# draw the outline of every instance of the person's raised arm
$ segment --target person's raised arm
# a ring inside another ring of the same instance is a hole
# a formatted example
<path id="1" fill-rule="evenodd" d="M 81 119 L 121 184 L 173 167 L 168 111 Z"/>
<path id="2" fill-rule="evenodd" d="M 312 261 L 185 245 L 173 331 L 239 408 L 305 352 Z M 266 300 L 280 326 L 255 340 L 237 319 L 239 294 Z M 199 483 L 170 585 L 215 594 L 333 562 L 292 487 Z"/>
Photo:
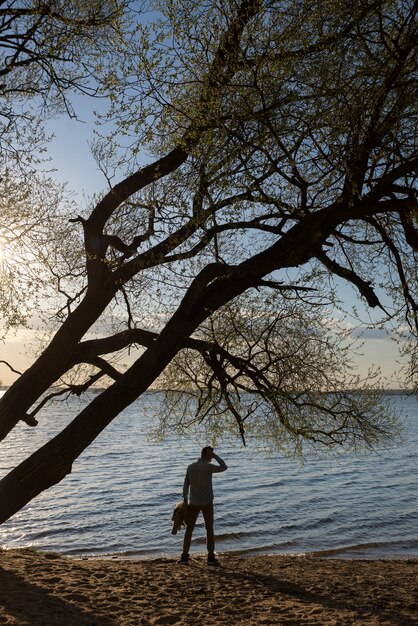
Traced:
<path id="1" fill-rule="evenodd" d="M 215 473 L 226 471 L 228 468 L 227 464 L 223 461 L 223 459 L 213 452 L 212 457 L 212 458 L 216 460 L 219 465 L 218 466 L 214 465 L 212 467 L 212 472 Z"/>

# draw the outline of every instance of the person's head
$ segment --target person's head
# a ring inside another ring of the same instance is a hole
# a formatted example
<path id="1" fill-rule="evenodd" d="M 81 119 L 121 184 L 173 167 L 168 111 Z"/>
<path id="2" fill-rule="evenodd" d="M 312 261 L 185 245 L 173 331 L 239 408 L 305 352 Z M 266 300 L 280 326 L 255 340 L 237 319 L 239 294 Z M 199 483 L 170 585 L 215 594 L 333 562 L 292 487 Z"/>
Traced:
<path id="1" fill-rule="evenodd" d="M 210 462 L 212 460 L 213 456 L 213 448 L 210 446 L 206 446 L 202 448 L 201 455 L 201 459 L 204 461 Z"/>

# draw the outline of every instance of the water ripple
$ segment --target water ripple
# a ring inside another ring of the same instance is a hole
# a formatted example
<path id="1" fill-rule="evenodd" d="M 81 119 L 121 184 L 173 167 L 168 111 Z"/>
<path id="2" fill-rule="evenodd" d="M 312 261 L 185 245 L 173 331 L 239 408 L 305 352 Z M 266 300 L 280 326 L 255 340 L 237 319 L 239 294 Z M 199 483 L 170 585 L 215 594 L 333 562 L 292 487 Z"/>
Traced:
<path id="1" fill-rule="evenodd" d="M 410 417 L 406 424 L 407 436 L 405 443 L 381 454 L 360 458 L 347 455 L 336 462 L 327 458 L 311 459 L 303 466 L 282 457 L 266 458 L 252 450 L 226 443 L 218 448 L 230 467 L 227 473 L 214 476 L 216 527 L 218 550 L 242 554 L 263 553 L 310 554 L 343 558 L 360 557 L 418 556 L 418 508 L 416 502 L 418 479 L 415 453 L 418 443 L 418 409 L 414 398 L 394 398 L 408 410 Z M 58 485 L 43 493 L 1 527 L 0 536 L 3 547 L 30 546 L 71 555 L 91 555 L 152 556 L 177 553 L 181 548 L 182 534 L 171 535 L 171 515 L 174 504 L 180 499 L 186 466 L 197 458 L 202 442 L 170 440 L 161 444 L 152 443 L 147 439 L 144 425 L 150 404 L 158 408 L 159 396 L 154 393 L 145 396 L 122 414 L 75 463 L 73 473 Z M 3 443 L 0 470 L 1 476 L 60 429 L 77 410 L 76 404 L 59 404 L 46 410 L 39 428 L 29 431 L 20 424 Z M 199 518 L 192 544 L 195 550 L 205 550 L 204 524 Z"/>

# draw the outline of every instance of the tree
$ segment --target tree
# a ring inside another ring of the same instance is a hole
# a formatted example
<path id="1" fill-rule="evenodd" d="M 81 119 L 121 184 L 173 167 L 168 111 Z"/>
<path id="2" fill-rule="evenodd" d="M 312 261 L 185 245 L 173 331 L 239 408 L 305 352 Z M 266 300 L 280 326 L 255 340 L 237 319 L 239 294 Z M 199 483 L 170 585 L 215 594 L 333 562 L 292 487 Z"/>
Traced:
<path id="1" fill-rule="evenodd" d="M 12 250 L 2 258 L 1 277 L 0 312 L 9 326 L 24 322 L 31 309 L 27 296 L 28 292 L 45 290 L 39 275 L 48 241 L 62 233 L 61 242 L 65 239 L 64 208 L 69 202 L 68 194 L 54 181 L 45 158 L 45 150 L 49 139 L 44 128 L 45 120 L 64 113 L 76 117 L 71 98 L 76 94 L 98 95 L 99 86 L 95 77 L 95 70 L 109 55 L 128 28 L 128 4 L 123 0 L 99 0 L 86 4 L 77 0 L 40 2 L 32 0 L 10 0 L 0 4 L 0 197 L 1 207 L 0 230 L 0 247 Z"/>
<path id="2" fill-rule="evenodd" d="M 159 7 L 159 13 L 139 25 L 127 48 L 115 52 L 111 69 L 103 65 L 100 83 L 113 89 L 109 115 L 129 146 L 126 177 L 113 186 L 112 167 L 120 171 L 125 156 L 114 135 L 96 145 L 97 158 L 111 186 L 86 215 L 73 216 L 70 223 L 84 235 L 85 275 L 65 276 L 66 316 L 42 354 L 1 398 L 0 430 L 2 438 L 21 420 L 33 426 L 50 387 L 81 367 L 85 379 L 67 389 L 78 394 L 99 381 L 107 386 L 55 437 L 0 481 L 0 520 L 6 520 L 33 497 L 71 472 L 73 462 L 117 414 L 163 377 L 172 390 L 167 399 L 181 411 L 173 416 L 180 428 L 205 418 L 212 432 L 235 425 L 244 439 L 246 432 L 281 449 L 290 442 L 299 452 L 304 444 L 353 447 L 377 445 L 392 435 L 397 426 L 374 385 L 350 376 L 349 339 L 329 323 L 329 307 L 335 303 L 334 279 L 352 284 L 368 307 L 381 311 L 381 319 L 407 326 L 406 347 L 416 359 L 417 313 L 417 277 L 416 126 L 415 41 L 413 33 L 416 7 L 412 2 L 282 2 L 255 0 L 196 3 L 186 0 L 174 0 Z M 112 306 L 126 311 L 122 328 L 94 340 L 85 337 L 98 321 L 105 323 Z M 134 363 L 124 370 L 112 363 L 112 355 L 135 346 L 142 347 Z M 149 164 L 134 165 L 147 150 Z"/>

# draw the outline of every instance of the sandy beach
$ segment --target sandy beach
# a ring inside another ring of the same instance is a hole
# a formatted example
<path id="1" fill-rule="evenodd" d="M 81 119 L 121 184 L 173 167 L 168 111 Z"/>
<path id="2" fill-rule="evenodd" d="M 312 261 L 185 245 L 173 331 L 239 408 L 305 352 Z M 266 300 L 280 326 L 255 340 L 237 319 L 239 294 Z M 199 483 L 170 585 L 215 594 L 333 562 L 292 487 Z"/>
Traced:
<path id="1" fill-rule="evenodd" d="M 77 559 L 26 549 L 0 551 L 0 624 L 27 626 L 124 626 L 180 624 L 209 626 L 245 624 L 343 626 L 387 625 L 391 624 L 406 625 L 418 624 L 418 560 L 332 560 L 319 558 L 271 556 L 241 557 L 222 555 L 222 567 L 208 568 L 203 557 L 195 557 L 189 565 L 179 565 L 174 558 L 146 560 L 98 559 Z"/>

